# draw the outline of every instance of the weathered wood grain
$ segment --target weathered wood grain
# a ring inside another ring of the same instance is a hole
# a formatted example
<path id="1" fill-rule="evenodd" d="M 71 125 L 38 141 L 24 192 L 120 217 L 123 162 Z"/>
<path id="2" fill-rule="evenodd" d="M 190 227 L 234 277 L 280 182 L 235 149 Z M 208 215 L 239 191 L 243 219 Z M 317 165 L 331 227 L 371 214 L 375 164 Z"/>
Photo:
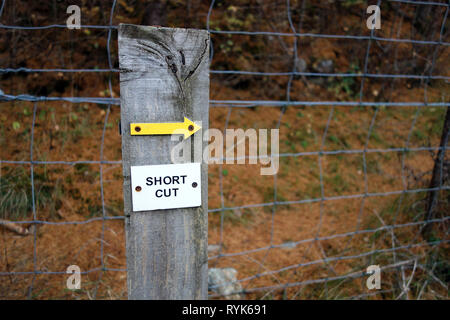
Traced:
<path id="1" fill-rule="evenodd" d="M 193 148 L 194 141 L 208 128 L 209 92 L 209 35 L 207 31 L 199 30 L 141 26 L 122 24 L 119 27 L 119 58 L 120 72 L 122 151 L 124 184 L 124 209 L 126 217 L 126 240 L 129 299 L 207 299 L 207 193 L 208 185 L 207 164 L 202 164 L 202 206 L 197 208 L 163 210 L 144 212 L 132 212 L 130 170 L 130 166 L 143 165 L 166 164 L 171 163 L 170 153 L 173 146 L 179 142 L 171 141 L 171 136 L 130 136 L 130 122 L 182 122 L 185 116 L 194 121 L 201 121 L 202 130 L 196 133 L 185 141 L 190 146 L 191 154 L 183 155 L 185 162 L 198 162 L 206 145 L 202 141 L 202 148 Z"/>

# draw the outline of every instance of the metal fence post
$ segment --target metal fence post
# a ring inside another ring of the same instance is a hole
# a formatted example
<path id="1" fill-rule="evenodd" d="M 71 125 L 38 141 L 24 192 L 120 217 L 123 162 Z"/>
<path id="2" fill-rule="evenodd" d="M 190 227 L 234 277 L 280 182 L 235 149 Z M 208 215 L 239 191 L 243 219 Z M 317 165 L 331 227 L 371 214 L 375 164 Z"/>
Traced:
<path id="1" fill-rule="evenodd" d="M 158 135 L 138 136 L 130 135 L 130 124 L 138 122 L 182 122 L 185 116 L 194 121 L 201 121 L 202 129 L 195 135 L 200 135 L 208 128 L 209 92 L 209 32 L 202 30 L 140 26 L 121 24 L 119 28 L 119 55 L 121 95 L 121 120 L 124 202 L 124 210 L 126 218 L 127 283 L 129 299 L 207 299 L 207 215 L 208 185 L 207 164 L 202 163 L 201 170 L 202 206 L 194 208 L 173 209 L 133 212 L 130 166 L 171 164 L 171 150 L 179 141 L 171 141 L 171 135 Z M 191 152 L 182 156 L 185 162 L 200 162 L 205 143 L 201 144 L 203 148 L 194 148 L 194 135 L 185 140 Z"/>

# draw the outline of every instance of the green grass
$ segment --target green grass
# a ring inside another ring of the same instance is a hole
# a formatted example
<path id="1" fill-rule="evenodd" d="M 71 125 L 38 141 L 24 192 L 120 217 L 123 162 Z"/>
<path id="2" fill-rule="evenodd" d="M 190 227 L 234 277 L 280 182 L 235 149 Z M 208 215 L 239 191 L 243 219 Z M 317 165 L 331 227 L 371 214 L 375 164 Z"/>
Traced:
<path id="1" fill-rule="evenodd" d="M 349 144 L 348 143 L 344 137 L 338 137 L 334 135 L 329 135 L 327 138 L 328 141 L 338 146 L 338 147 L 342 147 L 349 148 Z"/>
<path id="2" fill-rule="evenodd" d="M 366 165 L 367 173 L 370 174 L 381 174 L 382 172 L 380 165 L 380 163 L 378 159 L 371 158 L 367 160 L 366 161 Z"/>
<path id="3" fill-rule="evenodd" d="M 15 168 L 3 168 L 1 173 L 0 186 L 0 194 L 1 198 L 0 203 L 0 218 L 8 220 L 15 220 L 32 216 L 32 203 L 31 179 L 30 172 L 21 167 L 17 167 Z M 48 182 L 48 177 L 46 173 L 42 173 L 34 172 L 35 200 L 36 209 L 37 208 L 50 205 L 54 207 L 55 206 L 54 193 L 57 187 Z"/>
<path id="4" fill-rule="evenodd" d="M 350 99 L 356 99 L 359 95 L 359 89 L 360 81 L 352 77 L 343 77 L 341 78 L 335 78 L 329 87 L 329 91 L 333 92 L 338 97 L 346 96 Z M 360 67 L 359 69 L 358 63 L 352 63 L 346 73 L 356 73 L 360 72 Z M 359 108 L 357 107 L 351 110 L 355 111 Z"/>
<path id="5" fill-rule="evenodd" d="M 251 225 L 254 220 L 255 212 L 250 208 L 244 208 L 242 209 L 236 210 L 230 211 L 232 210 L 227 210 L 223 212 L 224 223 L 230 223 L 235 226 L 241 225 L 246 227 Z"/>
<path id="6" fill-rule="evenodd" d="M 340 193 L 349 190 L 350 186 L 349 182 L 344 179 L 341 175 L 342 174 L 335 174 L 337 175 L 333 175 L 330 177 L 326 177 L 324 178 L 325 182 L 325 185 L 331 185 L 333 190 L 334 191 L 339 194 Z"/>

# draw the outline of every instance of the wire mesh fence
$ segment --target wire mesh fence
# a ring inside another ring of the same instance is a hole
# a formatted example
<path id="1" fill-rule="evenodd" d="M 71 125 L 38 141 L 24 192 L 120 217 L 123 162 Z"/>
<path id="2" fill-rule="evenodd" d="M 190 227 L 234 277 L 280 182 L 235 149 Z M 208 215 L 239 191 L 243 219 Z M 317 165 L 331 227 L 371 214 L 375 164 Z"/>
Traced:
<path id="1" fill-rule="evenodd" d="M 448 270 L 449 168 L 448 159 L 448 38 L 448 2 L 418 1 L 234 1 L 212 1 L 207 5 L 197 1 L 157 3 L 173 26 L 205 28 L 211 32 L 211 128 L 275 128 L 280 130 L 279 170 L 274 176 L 259 176 L 259 165 L 211 164 L 209 171 L 209 268 L 235 268 L 238 278 L 226 292 L 218 285 L 210 285 L 210 298 L 236 297 L 254 299 L 274 298 L 279 299 L 336 298 L 353 299 L 448 298 Z M 126 266 L 124 246 L 120 137 L 117 129 L 119 104 L 118 89 L 117 27 L 120 22 L 142 24 L 148 11 L 145 3 L 137 1 L 80 2 L 82 29 L 70 31 L 65 23 L 67 3 L 3 1 L 0 8 L 0 31 L 2 35 L 0 54 L 0 99 L 2 136 L 0 222 L 2 226 L 0 296 L 6 298 L 126 298 Z M 66 288 L 66 267 L 79 264 L 83 278 L 81 290 L 71 291 Z M 381 7 L 381 30 L 366 28 L 366 9 L 371 3 Z M 380 291 L 366 288 L 367 266 L 380 265 L 382 282 Z"/>

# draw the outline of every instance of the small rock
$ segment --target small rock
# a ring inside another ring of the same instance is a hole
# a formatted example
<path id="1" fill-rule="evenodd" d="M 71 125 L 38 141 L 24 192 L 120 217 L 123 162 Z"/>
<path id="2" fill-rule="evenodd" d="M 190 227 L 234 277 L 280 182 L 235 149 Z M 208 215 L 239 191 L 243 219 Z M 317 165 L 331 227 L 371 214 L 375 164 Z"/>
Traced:
<path id="1" fill-rule="evenodd" d="M 233 268 L 212 268 L 208 270 L 208 289 L 214 292 L 224 296 L 228 300 L 242 299 L 240 293 L 232 293 L 235 292 L 242 292 L 242 287 L 238 281 L 237 283 L 237 271 Z"/>
<path id="2" fill-rule="evenodd" d="M 316 66 L 316 70 L 321 73 L 332 73 L 334 70 L 334 64 L 333 60 L 329 59 L 325 60 L 322 60 L 318 62 Z"/>
<path id="3" fill-rule="evenodd" d="M 305 72 L 307 68 L 307 65 L 304 59 L 300 58 L 296 58 L 298 59 L 295 62 L 296 73 L 297 72 Z"/>
<path id="4" fill-rule="evenodd" d="M 292 242 L 286 242 L 281 245 L 281 248 L 286 249 L 291 249 L 296 248 L 297 244 L 296 243 L 291 241 Z"/>

